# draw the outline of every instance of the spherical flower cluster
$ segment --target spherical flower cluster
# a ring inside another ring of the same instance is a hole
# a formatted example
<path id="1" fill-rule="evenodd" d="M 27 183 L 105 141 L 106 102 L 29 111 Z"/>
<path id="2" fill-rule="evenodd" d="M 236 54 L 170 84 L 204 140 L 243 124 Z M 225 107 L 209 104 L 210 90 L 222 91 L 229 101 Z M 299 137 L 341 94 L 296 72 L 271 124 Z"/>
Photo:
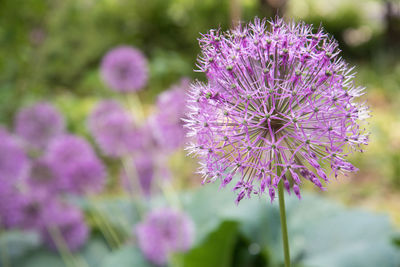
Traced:
<path id="1" fill-rule="evenodd" d="M 253 194 L 260 195 L 268 192 L 272 201 L 278 184 L 281 180 L 288 191 L 292 190 L 300 198 L 301 176 L 323 190 L 323 182 L 329 182 L 329 176 L 356 171 L 355 167 L 345 159 L 352 151 L 360 151 L 363 144 L 367 144 L 368 135 L 360 124 L 368 115 L 368 108 L 363 104 L 357 103 L 356 99 L 363 94 L 363 88 L 354 86 L 352 69 L 340 57 L 336 41 L 331 38 L 321 29 L 313 32 L 312 26 L 301 23 L 286 23 L 279 18 L 274 21 L 256 20 L 248 25 L 223 33 L 218 30 L 212 30 L 200 38 L 201 55 L 198 62 L 199 71 L 204 72 L 208 79 L 207 85 L 199 82 L 193 84 L 189 103 L 190 109 L 186 125 L 190 130 L 190 134 L 195 140 L 188 148 L 189 152 L 199 156 L 202 160 L 200 172 L 204 177 L 204 183 L 220 180 L 223 187 L 234 180 L 237 197 L 236 202 Z"/>
<path id="2" fill-rule="evenodd" d="M 3 191 L 4 187 L 0 187 L 0 226 L 8 228 L 18 228 L 30 230 L 37 230 L 41 236 L 46 245 L 53 249 L 57 249 L 55 240 L 66 245 L 69 250 L 74 251 L 81 247 L 87 240 L 89 231 L 82 214 L 79 209 L 72 206 L 68 206 L 64 203 L 50 195 L 44 190 L 40 189 L 36 189 L 20 192 L 13 190 Z"/>
<path id="3" fill-rule="evenodd" d="M 13 184 L 7 183 L 1 183 L 0 190 L 0 228 L 7 229 L 19 225 L 22 220 L 21 214 L 19 211 L 20 203 L 20 199 L 16 189 Z"/>
<path id="4" fill-rule="evenodd" d="M 47 189 L 50 194 L 57 193 L 60 188 L 60 181 L 56 170 L 48 158 L 39 158 L 32 161 L 29 172 L 27 180 L 27 184 L 32 188 L 39 189 Z"/>
<path id="5" fill-rule="evenodd" d="M 70 193 L 83 194 L 87 192 L 100 192 L 104 188 L 106 175 L 105 168 L 100 160 L 96 156 L 92 156 L 84 160 L 79 161 L 66 167 L 61 175 L 62 179 L 66 182 L 63 183 L 66 185 L 66 191 Z"/>
<path id="6" fill-rule="evenodd" d="M 134 149 L 138 146 L 137 130 L 135 129 L 133 120 L 129 113 L 122 108 L 117 102 L 111 101 L 103 101 L 96 106 L 91 115 L 88 122 L 90 130 L 97 143 L 105 155 L 112 157 L 119 157 L 124 156 Z"/>
<path id="7" fill-rule="evenodd" d="M 58 138 L 51 143 L 48 148 L 45 156 L 50 160 L 58 167 L 62 167 L 62 165 L 67 165 L 79 161 L 83 160 L 94 155 L 94 151 L 88 142 L 84 139 L 80 137 L 74 135 L 68 134 L 70 135 L 65 135 Z"/>
<path id="8" fill-rule="evenodd" d="M 102 123 L 103 121 L 108 115 L 116 113 L 125 113 L 124 109 L 120 104 L 120 103 L 114 100 L 103 100 L 96 105 L 92 111 L 88 119 L 88 127 L 90 131 L 95 132 L 103 127 Z"/>
<path id="9" fill-rule="evenodd" d="M 60 247 L 65 245 L 69 251 L 76 251 L 85 243 L 88 237 L 89 230 L 84 221 L 83 215 L 80 210 L 72 206 L 61 203 L 57 203 L 57 205 L 51 205 L 45 210 L 45 214 L 43 216 L 44 221 L 41 230 L 42 239 L 49 248 L 56 250 L 60 249 Z"/>
<path id="10" fill-rule="evenodd" d="M 166 151 L 173 151 L 182 146 L 184 142 L 186 133 L 184 128 L 182 119 L 187 111 L 186 106 L 187 96 L 191 82 L 187 79 L 182 79 L 179 84 L 174 85 L 169 89 L 158 96 L 157 105 L 158 112 L 150 118 L 150 125 L 153 131 L 154 136 L 159 146 Z"/>
<path id="11" fill-rule="evenodd" d="M 21 179 L 25 176 L 29 166 L 28 159 L 25 153 L 15 138 L 4 129 L 0 127 L 0 188 L 4 183 L 12 184 Z"/>
<path id="12" fill-rule="evenodd" d="M 129 159 L 124 165 L 120 175 L 122 186 L 129 192 L 135 194 L 139 192 L 143 194 L 147 197 L 159 190 L 160 188 L 161 181 L 170 179 L 171 175 L 168 163 L 169 156 L 171 151 L 160 145 L 155 138 L 153 129 L 150 125 L 149 121 L 145 121 L 147 122 L 139 128 L 137 133 L 138 147 L 129 155 Z M 140 189 L 137 188 L 139 184 Z"/>
<path id="13" fill-rule="evenodd" d="M 59 113 L 57 109 L 49 103 L 45 102 L 40 102 L 22 109 L 18 112 L 15 123 L 15 130 L 16 134 L 23 138 L 27 145 L 36 148 L 42 149 L 46 147 L 50 141 L 63 133 L 65 128 L 63 116 Z"/>
<path id="14" fill-rule="evenodd" d="M 137 91 L 141 89 L 146 85 L 148 78 L 148 65 L 147 60 L 143 54 L 138 50 L 132 47 L 126 46 L 120 46 L 113 49 L 106 54 L 102 60 L 101 67 L 101 75 L 105 83 L 112 89 L 119 92 L 126 92 Z"/>
<path id="15" fill-rule="evenodd" d="M 8 229 L 13 228 L 32 230 L 39 232 L 46 243 L 52 248 L 57 248 L 55 244 L 65 246 L 71 250 L 76 250 L 87 240 L 88 230 L 80 210 L 62 203 L 65 194 L 82 194 L 88 192 L 98 192 L 104 187 L 106 175 L 105 168 L 90 145 L 85 139 L 72 135 L 64 135 L 64 123 L 61 117 L 50 104 L 40 103 L 20 111 L 17 117 L 16 130 L 20 138 L 9 133 L 4 129 L 0 127 L 0 228 Z M 24 148 L 29 149 L 33 148 L 38 149 L 37 153 L 25 154 Z"/>
<path id="16" fill-rule="evenodd" d="M 188 216 L 177 211 L 166 208 L 154 211 L 149 214 L 144 222 L 140 223 L 136 228 L 136 232 L 140 248 L 148 260 L 155 264 L 160 265 L 166 264 L 170 253 L 177 252 L 183 252 L 189 250 L 193 243 L 194 235 L 194 226 L 192 221 Z"/>
<path id="17" fill-rule="evenodd" d="M 105 168 L 89 144 L 82 138 L 71 135 L 66 135 L 59 138 L 50 144 L 45 157 L 50 163 L 55 171 L 58 182 L 58 188 L 64 192 L 74 193 L 99 192 L 104 186 L 106 177 Z"/>
<path id="18" fill-rule="evenodd" d="M 44 212 L 46 211 L 54 200 L 49 196 L 45 190 L 39 189 L 30 189 L 24 192 L 20 192 L 14 196 L 14 201 L 18 202 L 16 210 L 19 216 L 18 217 L 19 219 L 14 226 L 20 227 L 24 229 L 36 229 L 41 228 L 45 220 L 44 217 Z"/>

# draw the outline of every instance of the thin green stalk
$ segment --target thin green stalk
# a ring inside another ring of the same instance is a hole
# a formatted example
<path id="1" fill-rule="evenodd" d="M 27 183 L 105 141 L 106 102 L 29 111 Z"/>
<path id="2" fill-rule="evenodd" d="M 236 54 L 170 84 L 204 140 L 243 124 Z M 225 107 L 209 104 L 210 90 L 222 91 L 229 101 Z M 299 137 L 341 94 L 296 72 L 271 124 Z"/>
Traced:
<path id="1" fill-rule="evenodd" d="M 232 26 L 233 27 L 235 27 L 239 25 L 240 24 L 241 14 L 242 13 L 241 0 L 230 0 L 230 18 Z"/>
<path id="2" fill-rule="evenodd" d="M 74 255 L 69 249 L 67 244 L 64 238 L 61 233 L 60 229 L 52 225 L 51 224 L 48 228 L 49 233 L 51 237 L 52 238 L 57 250 L 66 266 L 77 267 L 89 267 L 85 260 L 79 255 L 78 254 Z"/>
<path id="3" fill-rule="evenodd" d="M 288 236 L 286 219 L 285 204 L 284 197 L 283 180 L 281 180 L 278 185 L 279 206 L 280 212 L 280 217 L 282 233 L 283 247 L 284 251 L 285 267 L 290 267 L 290 258 L 289 247 Z"/>

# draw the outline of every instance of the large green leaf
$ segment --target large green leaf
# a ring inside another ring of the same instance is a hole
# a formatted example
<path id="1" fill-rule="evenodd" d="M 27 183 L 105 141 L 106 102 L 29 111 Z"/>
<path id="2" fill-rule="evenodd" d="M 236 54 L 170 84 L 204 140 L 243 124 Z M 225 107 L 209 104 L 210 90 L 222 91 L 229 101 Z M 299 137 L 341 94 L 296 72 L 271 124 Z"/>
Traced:
<path id="1" fill-rule="evenodd" d="M 67 267 L 66 261 L 63 260 L 58 254 L 42 249 L 38 250 L 36 250 L 27 257 L 22 258 L 18 260 L 15 266 L 22 267 L 42 267 L 46 266 L 57 267 Z M 72 262 L 76 259 L 72 259 L 72 261 L 70 261 L 70 264 L 74 264 Z"/>
<path id="2" fill-rule="evenodd" d="M 400 251 L 396 251 L 394 246 L 391 243 L 391 238 L 393 231 L 387 218 L 362 211 L 348 210 L 350 211 L 343 211 L 333 217 L 323 217 L 319 220 L 310 224 L 297 234 L 304 236 L 305 242 L 303 249 L 305 258 L 301 261 L 307 266 L 329 266 L 357 267 L 380 266 L 395 267 L 400 266 Z"/>
<path id="3" fill-rule="evenodd" d="M 193 192 L 187 193 L 182 196 L 182 200 L 185 210 L 190 216 L 194 221 L 196 225 L 196 244 L 201 242 L 207 237 L 209 233 L 213 232 L 220 224 L 223 219 L 224 219 L 223 212 L 230 208 L 227 204 L 230 203 L 229 195 L 224 194 L 220 194 L 216 190 L 214 194 L 210 189 L 204 187 L 199 190 Z"/>
<path id="4" fill-rule="evenodd" d="M 105 242 L 99 238 L 95 238 L 88 241 L 85 245 L 80 252 L 74 253 L 65 252 L 62 255 L 56 252 L 48 250 L 47 248 L 41 247 L 37 248 L 34 250 L 30 250 L 30 253 L 19 258 L 15 259 L 12 266 L 31 267 L 40 267 L 49 266 L 53 267 L 76 266 L 93 267 L 98 266 L 109 253 L 109 249 Z"/>
<path id="5" fill-rule="evenodd" d="M 14 230 L 8 230 L 10 231 L 0 233 L 0 267 L 14 266 L 18 266 L 18 260 L 22 259 L 28 255 L 33 251 L 40 247 L 41 243 L 39 235 L 37 233 L 33 232 Z"/>
<path id="6" fill-rule="evenodd" d="M 400 266 L 400 254 L 392 242 L 394 231 L 386 216 L 369 212 L 346 208 L 338 204 L 318 196 L 305 194 L 300 202 L 296 197 L 286 196 L 287 221 L 289 232 L 291 258 L 294 265 L 299 266 L 355 266 L 372 266 Z M 198 228 L 198 242 L 200 242 L 220 225 L 221 221 L 228 220 L 240 222 L 240 230 L 250 243 L 261 247 L 261 252 L 269 261 L 271 266 L 280 266 L 283 262 L 283 258 L 279 212 L 279 208 L 276 202 L 272 204 L 260 199 L 243 200 L 237 207 L 234 203 L 234 196 L 228 189 L 219 190 L 212 185 L 208 185 L 183 198 L 187 212 L 191 214 Z"/>
<path id="7" fill-rule="evenodd" d="M 110 254 L 106 257 L 105 258 L 100 266 L 103 267 L 153 267 L 153 265 L 151 264 L 146 260 L 138 249 L 131 245 L 125 245 L 125 246 Z"/>
<path id="8" fill-rule="evenodd" d="M 400 233 L 397 233 L 394 238 L 393 241 L 393 242 L 400 250 Z"/>
<path id="9" fill-rule="evenodd" d="M 5 254 L 9 257 L 13 258 L 20 257 L 32 250 L 40 246 L 41 242 L 39 237 L 37 233 L 33 232 L 22 231 L 16 230 L 9 231 L 0 233 L 0 251 L 6 252 L 4 253 L 0 253 L 0 260 Z"/>
<path id="10" fill-rule="evenodd" d="M 348 208 L 318 196 L 305 194 L 301 202 L 293 197 L 286 196 L 286 205 L 291 254 L 293 266 L 315 267 L 320 266 L 359 267 L 380 266 L 395 267 L 400 266 L 400 252 L 394 242 L 394 231 L 386 216 Z M 173 257 L 172 266 L 178 266 L 177 263 L 192 267 L 201 266 L 232 266 L 233 262 L 246 262 L 245 258 L 251 258 L 250 246 L 260 248 L 260 262 L 268 262 L 268 266 L 281 266 L 283 262 L 279 209 L 276 202 L 272 204 L 263 199 L 244 200 L 238 205 L 234 205 L 234 194 L 228 190 L 219 190 L 214 186 L 210 185 L 182 195 L 181 199 L 184 209 L 192 218 L 196 226 L 196 239 L 193 249 L 184 255 Z M 74 255 L 72 261 L 85 263 L 89 266 L 113 267 L 118 266 L 152 266 L 134 245 L 125 245 L 111 252 L 105 241 L 99 238 L 92 238 L 79 253 Z M 0 244 L 7 244 L 10 257 L 26 256 L 17 262 L 17 266 L 64 266 L 69 259 L 62 259 L 59 255 L 43 249 L 36 249 L 39 241 L 32 236 L 16 232 L 8 232 L 0 237 Z M 92 203 L 81 204 L 87 212 L 102 213 L 102 218 L 113 228 L 118 228 L 122 219 L 128 231 L 138 220 L 130 201 L 110 199 L 97 202 L 94 207 Z M 240 245 L 240 255 L 235 255 L 238 242 Z M 161 198 L 157 205 L 165 205 Z"/>
<path id="11" fill-rule="evenodd" d="M 188 267 L 201 267 L 205 266 L 210 267 L 227 267 L 232 266 L 233 253 L 238 235 L 238 226 L 237 222 L 225 221 L 214 231 L 201 243 L 184 256 L 184 262 L 183 266 Z"/>
<path id="12" fill-rule="evenodd" d="M 80 253 L 80 254 L 87 264 L 88 266 L 92 266 L 95 267 L 100 265 L 106 257 L 110 254 L 110 250 L 105 241 L 99 238 L 94 238 L 90 240 L 89 240 Z"/>
<path id="13" fill-rule="evenodd" d="M 305 195 L 301 201 L 291 198 L 287 198 L 287 221 L 289 232 L 289 240 L 291 252 L 291 256 L 293 263 L 303 266 L 316 267 L 320 266 L 367 267 L 382 266 L 395 267 L 400 265 L 400 254 L 391 243 L 393 230 L 387 217 L 373 213 L 352 209 L 348 209 L 317 196 Z M 273 266 L 279 266 L 282 262 L 283 257 L 279 218 L 278 207 L 274 205 L 275 211 L 267 210 L 264 219 L 243 221 L 244 232 L 251 239 L 261 244 L 266 250 Z M 260 238 L 260 235 L 266 235 L 267 238 Z"/>

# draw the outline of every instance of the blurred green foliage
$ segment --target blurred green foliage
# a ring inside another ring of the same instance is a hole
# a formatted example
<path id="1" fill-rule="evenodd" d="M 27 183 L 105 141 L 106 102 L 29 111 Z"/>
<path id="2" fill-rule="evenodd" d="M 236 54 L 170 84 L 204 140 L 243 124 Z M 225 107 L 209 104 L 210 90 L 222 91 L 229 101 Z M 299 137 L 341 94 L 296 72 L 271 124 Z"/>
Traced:
<path id="1" fill-rule="evenodd" d="M 263 199 L 253 199 L 242 202 L 237 207 L 233 201 L 233 193 L 229 190 L 218 191 L 217 185 L 208 185 L 200 189 L 182 193 L 179 198 L 183 208 L 193 219 L 196 226 L 196 237 L 193 249 L 183 255 L 174 255 L 169 266 L 206 266 L 210 267 L 247 266 L 277 267 L 283 264 L 282 245 L 280 237 L 279 209 L 276 203 L 267 205 Z M 373 267 L 377 266 L 396 267 L 400 262 L 399 250 L 396 246 L 395 232 L 385 216 L 354 209 L 349 209 L 317 196 L 304 194 L 301 203 L 295 197 L 287 198 L 288 229 L 290 238 L 292 261 L 293 266 L 332 266 Z M 8 254 L 8 260 L 16 266 L 83 266 L 123 267 L 136 266 L 141 267 L 154 266 L 148 263 L 127 234 L 119 236 L 119 245 L 113 246 L 105 239 L 95 235 L 79 253 L 57 255 L 44 250 L 33 236 L 25 234 L 26 238 L 16 232 L 1 236 L 0 245 L 6 239 L 13 240 L 13 253 Z M 98 217 L 108 224 L 108 231 L 120 231 L 121 223 L 131 229 L 141 218 L 125 214 L 136 209 L 130 200 L 125 198 L 110 198 L 99 203 L 82 199 L 82 204 L 88 212 L 100 212 Z M 159 199 L 154 202 L 152 206 L 165 205 L 165 200 Z M 94 225 L 92 228 L 104 231 L 104 227 Z"/>
<path id="2" fill-rule="evenodd" d="M 106 88 L 99 77 L 98 68 L 103 54 L 115 46 L 123 44 L 133 45 L 144 51 L 150 62 L 150 84 L 138 96 L 148 105 L 153 103 L 157 95 L 182 77 L 203 78 L 193 71 L 199 50 L 197 40 L 201 33 L 218 26 L 225 30 L 229 25 L 229 0 L 1 0 L 0 5 L 0 122 L 10 127 L 18 107 L 43 99 L 53 102 L 66 117 L 69 131 L 90 138 L 85 127 L 86 116 L 99 98 L 118 97 Z M 357 67 L 357 84 L 367 86 L 367 99 L 371 106 L 373 116 L 370 120 L 371 142 L 364 154 L 353 157 L 361 171 L 345 193 L 352 197 L 359 188 L 367 194 L 383 194 L 400 189 L 400 59 L 398 53 L 387 49 L 381 0 L 289 0 L 286 14 L 289 18 L 302 19 L 317 26 L 321 25 L 338 39 L 345 58 Z M 391 232 L 388 222 L 382 217 L 361 212 L 349 213 L 318 198 L 309 197 L 302 202 L 303 209 L 290 202 L 288 211 L 291 230 L 293 260 L 300 266 L 392 266 L 390 262 L 384 265 L 383 260 L 395 259 L 388 240 Z M 232 196 L 216 199 L 217 189 L 212 192 L 203 190 L 186 196 L 185 209 L 190 212 L 197 225 L 197 242 L 195 247 L 186 257 L 173 259 L 187 266 L 194 266 L 195 260 L 208 254 L 209 266 L 227 266 L 234 261 L 239 266 L 278 266 L 282 254 L 279 233 L 279 222 L 276 208 L 252 203 L 235 209 L 227 205 L 232 203 Z M 106 257 L 102 266 L 123 266 L 122 263 L 137 264 L 144 261 L 140 253 L 125 238 L 138 219 L 127 201 L 108 198 L 103 201 L 97 200 L 81 204 L 93 228 L 94 238 L 78 256 L 89 262 L 89 266 L 99 266 L 99 255 Z M 10 255 L 28 259 L 20 266 L 64 266 L 59 257 L 38 247 L 37 237 L 24 234 L 24 239 L 17 233 L 10 233 L 0 239 L 0 247 L 3 242 L 17 244 Z M 243 0 L 243 22 L 264 14 L 259 10 L 260 0 Z M 249 255 L 248 247 L 255 242 L 261 246 L 258 255 Z M 315 202 L 321 203 L 321 210 L 310 208 Z M 356 238 L 353 233 L 366 236 L 364 240 Z M 112 176 L 113 162 L 107 162 Z M 358 186 L 365 180 L 367 185 Z M 364 258 L 353 257 L 362 254 Z"/>
<path id="3" fill-rule="evenodd" d="M 198 1 L 192 0 L 68 0 L 2 0 L 0 5 L 0 93 L 2 104 L 0 108 L 0 121 L 9 124 L 16 108 L 29 102 L 44 98 L 56 98 L 70 92 L 76 97 L 91 96 L 110 96 L 110 92 L 103 86 L 98 76 L 99 62 L 106 51 L 115 46 L 123 44 L 133 45 L 144 51 L 150 61 L 150 82 L 148 88 L 140 95 L 146 100 L 152 101 L 157 93 L 163 90 L 183 76 L 198 77 L 193 71 L 198 51 L 197 38 L 209 29 L 219 27 L 226 29 L 229 25 L 229 0 L 211 0 Z M 344 1 L 337 1 L 335 10 L 320 12 L 327 9 L 322 3 L 327 1 L 303 0 L 301 1 L 289 1 L 288 15 L 306 20 L 318 26 L 322 22 L 325 28 L 342 42 L 342 48 L 351 51 L 350 55 L 368 55 L 359 47 L 352 49 L 343 42 L 342 33 L 349 28 L 357 28 L 370 21 L 359 9 L 363 2 L 352 3 Z M 252 19 L 255 15 L 264 16 L 260 9 L 260 1 L 247 0 L 243 2 L 243 22 Z M 382 27 L 370 27 L 374 37 L 382 37 Z M 374 41 L 365 43 L 371 48 L 375 48 Z"/>
<path id="4" fill-rule="evenodd" d="M 0 6 L 0 122 L 11 126 L 16 111 L 19 107 L 35 101 L 44 99 L 54 102 L 66 116 L 69 131 L 88 136 L 85 126 L 86 116 L 98 98 L 115 96 L 103 84 L 98 73 L 98 67 L 104 53 L 113 47 L 122 44 L 134 45 L 144 51 L 150 62 L 150 81 L 148 87 L 140 93 L 140 99 L 152 104 L 157 94 L 184 76 L 195 78 L 200 77 L 193 71 L 199 49 L 197 42 L 200 33 L 216 27 L 226 29 L 229 25 L 229 0 L 216 1 L 212 0 L 197 1 L 193 0 L 53 0 L 2 0 Z M 339 40 L 346 58 L 354 58 L 358 73 L 358 84 L 366 85 L 374 116 L 371 120 L 372 144 L 367 151 L 367 157 L 357 157 L 363 167 L 379 176 L 384 176 L 399 188 L 400 181 L 399 160 L 400 154 L 399 119 L 400 101 L 400 62 L 398 53 L 388 52 L 385 46 L 384 9 L 381 1 L 375 0 L 337 1 L 321 0 L 287 1 L 287 16 L 304 20 L 317 26 L 322 25 Z M 260 9 L 260 1 L 246 0 L 242 2 L 243 22 L 257 15 L 264 16 Z M 352 40 L 358 34 L 365 39 Z"/>
<path id="5" fill-rule="evenodd" d="M 57 97 L 68 92 L 73 92 L 74 96 L 96 96 L 109 94 L 98 78 L 98 65 L 105 52 L 115 46 L 123 44 L 133 45 L 144 51 L 149 58 L 151 77 L 147 92 L 143 94 L 152 98 L 159 92 L 182 76 L 193 76 L 192 71 L 198 50 L 197 40 L 199 33 L 219 25 L 226 28 L 228 19 L 228 1 L 224 1 L 138 0 L 134 1 L 128 0 L 70 0 L 66 1 L 54 0 L 37 1 L 33 0 L 5 0 L 0 3 L 0 44 L 2 48 L 0 52 L 0 93 L 3 103 L 0 110 L 2 122 L 10 123 L 10 119 L 18 106 L 36 99 Z"/>

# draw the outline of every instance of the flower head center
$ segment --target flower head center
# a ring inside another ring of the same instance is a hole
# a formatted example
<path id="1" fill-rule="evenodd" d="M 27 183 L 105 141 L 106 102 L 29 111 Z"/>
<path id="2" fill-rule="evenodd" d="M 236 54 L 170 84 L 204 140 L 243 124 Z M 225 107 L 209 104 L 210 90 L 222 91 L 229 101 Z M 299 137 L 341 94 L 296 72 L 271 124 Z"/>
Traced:
<path id="1" fill-rule="evenodd" d="M 267 128 L 269 132 L 269 127 L 271 127 L 271 131 L 272 129 L 273 133 L 275 133 L 281 129 L 284 125 L 284 121 L 281 120 L 281 119 L 274 117 L 268 116 L 268 120 L 266 120 L 265 125 L 266 123 L 265 128 Z"/>
<path id="2" fill-rule="evenodd" d="M 36 215 L 40 212 L 40 204 L 36 202 L 33 202 L 31 203 L 25 207 L 24 211 L 28 214 L 31 215 L 35 216 Z"/>

